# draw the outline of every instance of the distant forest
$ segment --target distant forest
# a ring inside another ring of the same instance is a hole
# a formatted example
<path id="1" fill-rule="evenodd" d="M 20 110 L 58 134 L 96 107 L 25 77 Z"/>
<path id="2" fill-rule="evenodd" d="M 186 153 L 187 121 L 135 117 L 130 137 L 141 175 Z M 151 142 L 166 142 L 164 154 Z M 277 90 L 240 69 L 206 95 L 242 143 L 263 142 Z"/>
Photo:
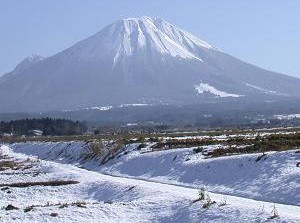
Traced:
<path id="1" fill-rule="evenodd" d="M 63 119 L 40 118 L 42 119 L 25 119 L 17 120 L 6 122 L 0 122 L 0 133 L 8 133 L 8 134 L 12 133 L 15 135 L 32 135 L 34 130 L 41 130 L 43 135 L 79 135 L 87 130 L 87 126 L 82 122 L 74 121 Z"/>

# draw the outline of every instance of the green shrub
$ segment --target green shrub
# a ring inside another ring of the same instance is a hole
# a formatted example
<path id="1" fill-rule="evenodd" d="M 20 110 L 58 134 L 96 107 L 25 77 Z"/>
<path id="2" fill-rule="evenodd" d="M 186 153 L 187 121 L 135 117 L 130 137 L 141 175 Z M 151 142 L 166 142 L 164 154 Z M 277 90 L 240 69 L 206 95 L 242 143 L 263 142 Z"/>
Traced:
<path id="1" fill-rule="evenodd" d="M 198 192 L 198 198 L 200 201 L 205 200 L 206 196 L 206 192 L 204 187 L 201 187 Z"/>

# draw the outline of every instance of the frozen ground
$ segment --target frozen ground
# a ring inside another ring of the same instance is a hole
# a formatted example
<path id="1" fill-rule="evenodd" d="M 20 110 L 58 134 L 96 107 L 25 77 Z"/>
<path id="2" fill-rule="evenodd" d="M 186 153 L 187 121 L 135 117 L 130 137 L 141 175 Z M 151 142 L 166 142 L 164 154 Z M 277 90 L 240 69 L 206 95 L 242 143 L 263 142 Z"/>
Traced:
<path id="1" fill-rule="evenodd" d="M 294 151 L 268 154 L 266 159 L 256 160 L 258 155 L 239 156 L 214 159 L 203 159 L 200 154 L 193 153 L 191 149 L 181 149 L 158 152 L 143 153 L 134 150 L 135 144 L 127 148 L 128 153 L 110 161 L 100 167 L 97 157 L 87 161 L 82 159 L 87 152 L 84 143 L 26 143 L 24 144 L 13 144 L 8 147 L 2 145 L 0 152 L 2 151 L 0 163 L 4 168 L 4 161 L 14 161 L 15 167 L 0 169 L 0 184 L 7 184 L 23 182 L 48 182 L 72 180 L 80 183 L 57 186 L 33 186 L 23 187 L 1 186 L 0 215 L 0 222 L 151 222 L 300 222 L 299 183 L 300 168 L 295 166 L 300 155 Z M 208 200 L 194 202 L 198 197 L 198 188 L 204 185 L 209 191 L 218 191 L 219 193 L 206 192 L 216 203 L 211 205 L 208 209 L 202 207 Z M 280 217 L 271 219 L 274 206 Z M 20 209 L 16 210 L 5 210 L 9 204 Z"/>

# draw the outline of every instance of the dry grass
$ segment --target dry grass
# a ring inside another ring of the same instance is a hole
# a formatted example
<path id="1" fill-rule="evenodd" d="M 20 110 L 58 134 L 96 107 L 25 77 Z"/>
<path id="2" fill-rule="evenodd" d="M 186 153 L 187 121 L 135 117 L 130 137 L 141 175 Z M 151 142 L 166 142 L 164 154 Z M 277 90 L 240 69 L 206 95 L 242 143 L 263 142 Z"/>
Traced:
<path id="1" fill-rule="evenodd" d="M 88 145 L 89 150 L 89 154 L 86 155 L 83 159 L 83 160 L 87 160 L 92 159 L 98 156 L 102 153 L 103 153 L 104 149 L 103 142 L 101 141 L 92 141 L 94 142 L 89 142 Z"/>
<path id="2" fill-rule="evenodd" d="M 101 164 L 104 164 L 110 160 L 115 158 L 119 151 L 124 145 L 124 142 L 122 140 L 118 140 L 113 143 L 112 143 L 108 149 L 104 155 L 103 153 L 103 158 L 101 162 Z"/>
<path id="3" fill-rule="evenodd" d="M 76 184 L 80 183 L 78 181 L 68 180 L 58 180 L 54 181 L 48 181 L 42 182 L 44 181 L 34 182 L 22 182 L 14 183 L 4 184 L 0 184 L 0 187 L 22 187 L 39 186 L 60 186 L 72 184 Z"/>
<path id="4" fill-rule="evenodd" d="M 0 161 L 0 171 L 4 171 L 10 169 L 15 169 L 17 167 L 17 163 L 14 161 L 8 161 L 4 160 L 6 161 Z"/>
<path id="5" fill-rule="evenodd" d="M 89 205 L 97 204 L 101 204 L 98 202 L 93 202 L 79 201 L 75 201 L 77 202 L 65 203 L 52 203 L 47 202 L 47 204 L 41 205 L 31 205 L 24 208 L 24 212 L 29 212 L 33 210 L 34 208 L 45 207 L 54 207 L 56 206 L 61 209 L 64 208 L 71 207 L 69 206 L 74 206 L 82 208 L 86 208 L 86 205 L 91 204 Z"/>
<path id="6" fill-rule="evenodd" d="M 19 162 L 12 160 L 1 160 L 0 163 L 0 171 L 11 170 L 17 170 L 21 169 L 23 170 L 31 168 L 32 167 L 24 162 Z"/>
<path id="7" fill-rule="evenodd" d="M 11 176 L 18 175 L 33 175 L 31 176 L 35 177 L 41 174 L 48 174 L 44 172 L 35 171 L 27 172 L 21 172 L 15 171 L 13 172 L 8 172 L 0 173 L 0 175 L 13 175 Z"/>

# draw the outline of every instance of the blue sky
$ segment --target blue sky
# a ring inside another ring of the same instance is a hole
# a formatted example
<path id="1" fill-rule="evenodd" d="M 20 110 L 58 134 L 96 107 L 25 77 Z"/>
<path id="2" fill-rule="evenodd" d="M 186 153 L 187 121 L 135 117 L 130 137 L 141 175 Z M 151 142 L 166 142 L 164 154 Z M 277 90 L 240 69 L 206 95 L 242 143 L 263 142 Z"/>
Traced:
<path id="1" fill-rule="evenodd" d="M 144 15 L 161 17 L 174 24 L 196 35 L 210 44 L 230 54 L 243 60 L 267 69 L 291 75 L 300 77 L 300 67 L 299 58 L 300 46 L 299 42 L 300 38 L 300 0 L 192 0 L 122 0 L 118 1 L 106 0 L 0 0 L 0 75 L 13 69 L 15 65 L 30 54 L 39 54 L 45 56 L 50 56 L 99 31 L 105 26 L 121 18 L 136 17 Z"/>

